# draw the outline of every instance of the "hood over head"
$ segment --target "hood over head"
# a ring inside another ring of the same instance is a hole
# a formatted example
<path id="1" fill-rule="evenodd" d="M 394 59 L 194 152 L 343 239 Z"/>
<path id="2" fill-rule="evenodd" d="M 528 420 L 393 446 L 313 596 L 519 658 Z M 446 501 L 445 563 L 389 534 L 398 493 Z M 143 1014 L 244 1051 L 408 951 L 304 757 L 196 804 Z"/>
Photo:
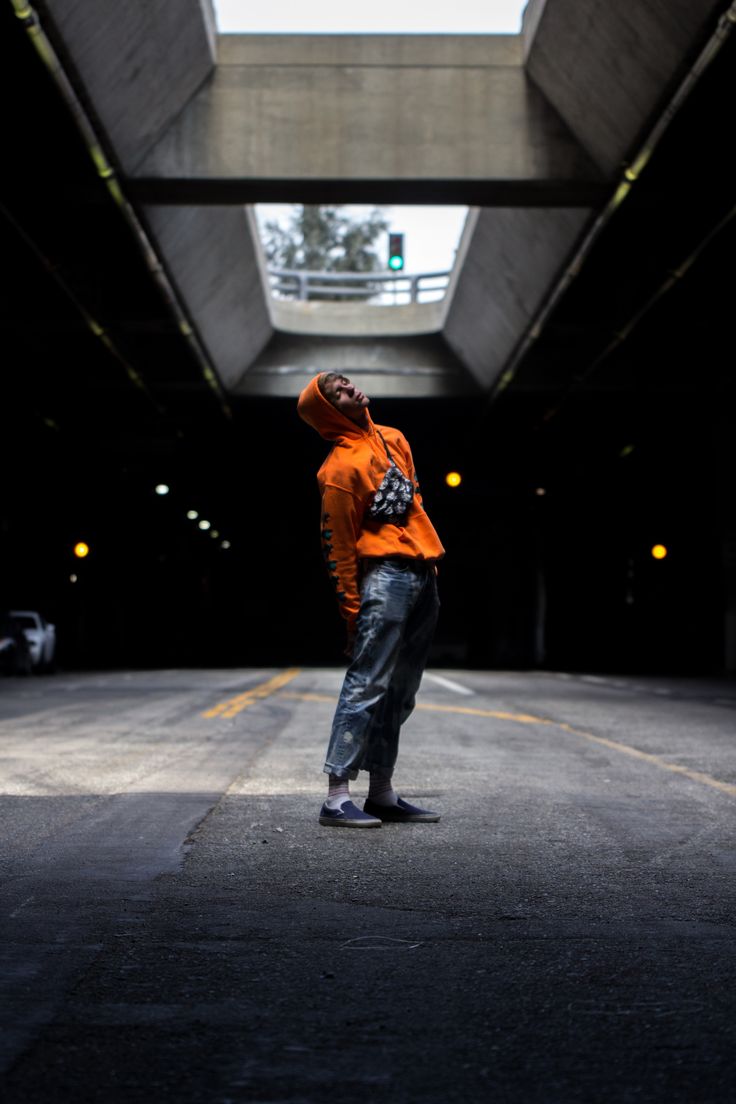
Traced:
<path id="1" fill-rule="evenodd" d="M 299 396 L 297 410 L 300 417 L 317 431 L 325 439 L 331 441 L 346 437 L 358 438 L 366 435 L 366 431 L 337 410 L 324 396 L 319 389 L 318 380 L 323 373 L 319 373 L 308 383 Z M 369 426 L 372 425 L 370 415 L 366 410 Z"/>

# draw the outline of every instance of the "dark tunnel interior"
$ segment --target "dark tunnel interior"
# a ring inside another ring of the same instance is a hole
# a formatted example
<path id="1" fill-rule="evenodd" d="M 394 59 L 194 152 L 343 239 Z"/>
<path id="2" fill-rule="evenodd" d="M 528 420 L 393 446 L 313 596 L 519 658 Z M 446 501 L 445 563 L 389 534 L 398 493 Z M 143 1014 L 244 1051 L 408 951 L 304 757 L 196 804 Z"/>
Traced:
<path id="1" fill-rule="evenodd" d="M 504 392 L 447 400 L 374 400 L 374 419 L 401 428 L 411 443 L 428 509 L 448 552 L 439 574 L 443 609 L 432 661 L 447 666 L 693 673 L 730 672 L 736 662 L 728 635 L 736 599 L 736 514 L 733 490 L 733 205 L 736 171 L 724 128 L 735 46 L 731 41 L 680 112 L 636 188 L 614 216 Z M 343 636 L 319 550 L 316 472 L 327 446 L 298 420 L 293 399 L 230 399 L 230 418 L 199 372 L 60 101 L 6 5 L 3 18 L 3 83 L 10 98 L 24 74 L 23 109 L 5 114 L 6 147 L 14 151 L 2 181 L 2 371 L 0 377 L 2 463 L 0 607 L 39 609 L 58 626 L 59 664 L 65 667 L 315 664 L 340 661 Z M 211 520 L 219 540 L 185 517 L 190 509 Z M 458 489 L 445 486 L 444 475 L 454 468 L 464 477 Z M 82 539 L 91 551 L 83 562 L 71 550 Z M 113 348 L 89 324 L 99 319 Z M 164 498 L 153 491 L 163 481 L 172 489 Z M 659 561 L 650 552 L 659 543 L 668 551 Z"/>

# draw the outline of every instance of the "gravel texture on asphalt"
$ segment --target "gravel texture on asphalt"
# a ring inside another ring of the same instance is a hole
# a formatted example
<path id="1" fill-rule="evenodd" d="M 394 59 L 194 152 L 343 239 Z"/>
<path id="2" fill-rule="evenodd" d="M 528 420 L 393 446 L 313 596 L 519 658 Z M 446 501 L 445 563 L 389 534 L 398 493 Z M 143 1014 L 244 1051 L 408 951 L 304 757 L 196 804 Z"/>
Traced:
<path id="1" fill-rule="evenodd" d="M 423 684 L 418 708 L 403 733 L 396 787 L 407 799 L 442 812 L 439 824 L 391 825 L 369 832 L 323 828 L 316 822 L 325 784 L 321 760 L 341 674 L 335 670 L 303 670 L 272 686 L 275 670 L 231 672 L 138 672 L 5 681 L 0 701 L 2 862 L 3 1098 L 7 1103 L 175 1101 L 179 1104 L 319 1104 L 328 1099 L 388 1099 L 403 1104 L 490 1101 L 529 1104 L 589 1102 L 732 1102 L 736 1097 L 735 890 L 736 696 L 729 684 L 574 677 L 551 673 L 443 672 Z M 352 788 L 359 798 L 367 791 L 362 776 Z"/>

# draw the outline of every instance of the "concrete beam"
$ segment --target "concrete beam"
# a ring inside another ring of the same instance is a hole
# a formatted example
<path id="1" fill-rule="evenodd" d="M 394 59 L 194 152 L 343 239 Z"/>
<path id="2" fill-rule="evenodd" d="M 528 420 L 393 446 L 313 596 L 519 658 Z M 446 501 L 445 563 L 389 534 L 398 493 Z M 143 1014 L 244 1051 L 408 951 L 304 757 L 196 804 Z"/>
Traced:
<path id="1" fill-rule="evenodd" d="M 595 0 L 530 0 L 523 19 L 527 74 L 605 174 L 617 171 L 630 157 L 670 94 L 728 4 L 723 0 L 654 0 L 623 3 Z"/>
<path id="2" fill-rule="evenodd" d="M 224 66 L 244 66 L 260 68 L 318 66 L 322 67 L 351 66 L 387 69 L 430 67 L 473 68 L 492 66 L 520 67 L 524 59 L 522 35 L 357 34 L 226 34 L 218 37 L 218 63 Z"/>
<path id="3" fill-rule="evenodd" d="M 477 202 L 587 203 L 599 194 L 603 177 L 523 71 L 520 36 L 336 36 L 236 36 L 223 38 L 217 69 L 135 171 L 138 195 L 150 202 L 235 203 L 265 199 L 307 201 L 339 195 L 342 202 L 362 196 L 377 202 L 396 202 L 410 195 L 415 203 L 438 200 L 438 182 L 444 190 L 444 201 Z"/>

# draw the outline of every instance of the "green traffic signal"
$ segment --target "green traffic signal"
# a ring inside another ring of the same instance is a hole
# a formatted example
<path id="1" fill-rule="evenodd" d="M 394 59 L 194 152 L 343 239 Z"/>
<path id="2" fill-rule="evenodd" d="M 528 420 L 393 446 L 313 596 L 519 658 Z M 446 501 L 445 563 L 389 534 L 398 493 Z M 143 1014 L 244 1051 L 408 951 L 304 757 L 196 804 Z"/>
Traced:
<path id="1" fill-rule="evenodd" d="M 403 233 L 393 233 L 389 234 L 388 251 L 388 267 L 395 272 L 404 268 L 404 237 Z"/>

